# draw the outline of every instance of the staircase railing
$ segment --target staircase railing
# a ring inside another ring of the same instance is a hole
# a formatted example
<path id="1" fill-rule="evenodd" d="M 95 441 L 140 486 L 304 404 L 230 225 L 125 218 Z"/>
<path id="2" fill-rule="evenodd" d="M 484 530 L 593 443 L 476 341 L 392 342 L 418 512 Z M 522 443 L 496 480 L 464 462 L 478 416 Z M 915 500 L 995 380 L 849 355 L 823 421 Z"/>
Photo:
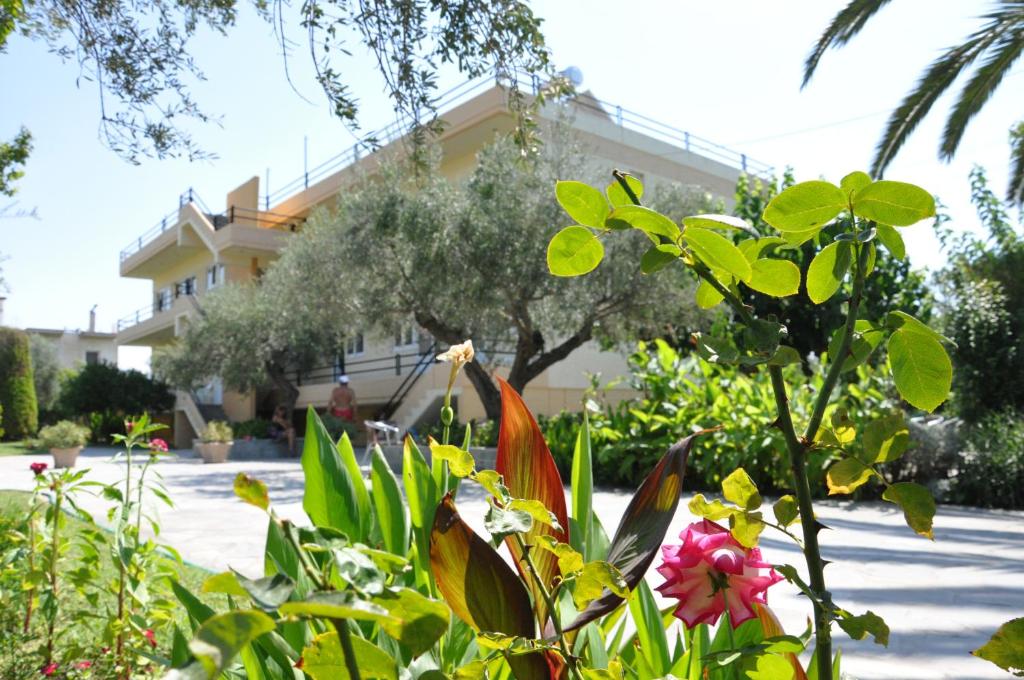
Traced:
<path id="1" fill-rule="evenodd" d="M 413 368 L 405 377 L 386 403 L 377 413 L 377 420 L 389 420 L 398 409 L 419 380 L 426 372 L 429 366 L 436 362 L 438 347 L 435 341 L 422 353 Z"/>

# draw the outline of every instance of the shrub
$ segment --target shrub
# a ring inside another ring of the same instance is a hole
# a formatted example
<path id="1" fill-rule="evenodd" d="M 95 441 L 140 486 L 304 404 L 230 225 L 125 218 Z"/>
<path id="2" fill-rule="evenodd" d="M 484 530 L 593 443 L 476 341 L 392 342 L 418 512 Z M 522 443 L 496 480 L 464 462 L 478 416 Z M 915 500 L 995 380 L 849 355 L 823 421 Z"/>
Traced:
<path id="1" fill-rule="evenodd" d="M 111 364 L 100 363 L 85 366 L 76 374 L 67 379 L 61 389 L 59 400 L 59 410 L 66 417 L 88 417 L 92 441 L 108 442 L 113 434 L 122 432 L 125 418 L 145 412 L 157 413 L 171 410 L 175 399 L 166 384 L 135 370 L 121 370 Z"/>
<path id="2" fill-rule="evenodd" d="M 207 424 L 205 429 L 200 436 L 201 440 L 206 443 L 215 443 L 232 442 L 234 435 L 232 428 L 227 422 L 221 421 L 212 421 Z"/>
<path id="3" fill-rule="evenodd" d="M 59 395 L 61 370 L 56 343 L 41 336 L 33 334 L 29 338 L 34 383 L 39 410 L 41 414 L 54 408 Z"/>
<path id="4" fill-rule="evenodd" d="M 68 420 L 64 420 L 55 424 L 42 428 L 38 435 L 38 441 L 41 448 L 53 449 L 73 448 L 87 444 L 90 434 L 90 429 Z"/>
<path id="5" fill-rule="evenodd" d="M 1024 414 L 1013 411 L 1003 411 L 990 414 L 968 429 L 958 469 L 951 481 L 949 497 L 952 502 L 986 507 L 1019 509 L 1024 507 Z"/>
<path id="6" fill-rule="evenodd" d="M 38 426 L 38 409 L 34 384 L 28 335 L 19 330 L 8 328 L 0 328 L 0 404 L 3 408 L 3 418 L 2 425 L 7 437 L 14 439 L 20 439 L 34 434 Z"/>
<path id="7" fill-rule="evenodd" d="M 268 438 L 270 434 L 271 421 L 266 419 L 258 418 L 248 420 L 239 422 L 232 425 L 232 427 L 235 437 L 242 438 L 246 437 L 259 438 Z"/>

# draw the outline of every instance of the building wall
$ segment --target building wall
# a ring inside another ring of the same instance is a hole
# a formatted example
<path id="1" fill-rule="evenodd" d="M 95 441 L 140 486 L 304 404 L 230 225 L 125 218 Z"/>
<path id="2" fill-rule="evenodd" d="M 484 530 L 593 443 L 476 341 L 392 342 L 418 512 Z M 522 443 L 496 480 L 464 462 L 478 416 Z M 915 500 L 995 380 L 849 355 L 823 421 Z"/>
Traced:
<path id="1" fill-rule="evenodd" d="M 60 365 L 64 369 L 77 370 L 87 363 L 87 352 L 97 352 L 99 361 L 117 365 L 117 351 L 114 336 L 110 334 L 90 333 L 86 331 L 51 331 L 32 329 L 26 331 L 43 338 L 52 343 L 56 347 Z"/>

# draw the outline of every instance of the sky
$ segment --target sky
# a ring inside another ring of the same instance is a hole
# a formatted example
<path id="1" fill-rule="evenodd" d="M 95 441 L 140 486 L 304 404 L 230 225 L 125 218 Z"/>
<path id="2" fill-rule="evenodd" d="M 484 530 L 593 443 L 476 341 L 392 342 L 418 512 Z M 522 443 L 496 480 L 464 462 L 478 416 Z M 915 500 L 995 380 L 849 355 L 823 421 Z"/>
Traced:
<path id="1" fill-rule="evenodd" d="M 290 86 L 271 28 L 247 9 L 227 37 L 202 33 L 193 44 L 193 54 L 207 79 L 192 86 L 194 97 L 217 121 L 191 128 L 198 143 L 218 158 L 204 161 L 148 160 L 133 166 L 102 145 L 98 132 L 99 100 L 94 84 L 80 79 L 76 64 L 63 62 L 39 44 L 14 36 L 0 60 L 0 139 L 10 139 L 24 124 L 34 135 L 34 148 L 14 200 L 0 202 L 8 211 L 35 210 L 37 218 L 0 218 L 0 251 L 8 289 L 3 323 L 17 327 L 80 328 L 87 326 L 89 309 L 97 304 L 97 330 L 111 330 L 117 319 L 151 303 L 151 283 L 118 277 L 118 252 L 177 206 L 178 196 L 191 186 L 213 210 L 222 209 L 226 192 L 257 174 L 263 184 L 269 168 L 270 190 L 302 174 L 305 139 L 310 168 L 351 146 L 354 135 L 332 117 L 314 81 L 306 53 L 300 49 L 289 58 Z M 583 86 L 599 98 L 731 148 L 777 168 L 792 166 L 798 180 L 825 178 L 835 182 L 852 170 L 866 169 L 887 116 L 934 57 L 975 29 L 986 4 L 903 0 L 888 5 L 848 47 L 826 54 L 811 84 L 801 91 L 802 65 L 810 46 L 846 0 L 791 0 L 777 4 L 753 0 L 677 1 L 536 0 L 530 4 L 544 20 L 543 30 L 558 69 L 576 65 L 583 73 Z M 1024 64 L 1018 64 L 969 128 L 955 162 L 940 163 L 936 153 L 951 94 L 940 100 L 887 171 L 887 178 L 915 182 L 940 197 L 957 228 L 974 229 L 978 224 L 969 200 L 968 172 L 975 163 L 987 167 L 993 188 L 1002 193 L 1007 177 L 1008 127 L 1019 118 L 1024 100 Z M 363 128 L 371 131 L 393 120 L 390 103 L 367 55 L 356 52 L 340 69 L 361 100 Z M 943 256 L 929 226 L 922 224 L 904 231 L 912 264 L 924 268 L 942 267 Z M 121 365 L 145 368 L 148 349 L 121 348 Z M 464 78 L 450 68 L 439 75 L 442 89 L 459 84 Z"/>

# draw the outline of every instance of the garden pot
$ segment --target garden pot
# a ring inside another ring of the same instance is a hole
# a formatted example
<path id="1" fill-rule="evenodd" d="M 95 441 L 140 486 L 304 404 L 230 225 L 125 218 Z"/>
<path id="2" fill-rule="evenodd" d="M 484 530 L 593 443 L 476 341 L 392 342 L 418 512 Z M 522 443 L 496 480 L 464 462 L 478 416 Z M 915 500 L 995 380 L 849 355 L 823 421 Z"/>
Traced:
<path id="1" fill-rule="evenodd" d="M 67 448 L 51 448 L 50 452 L 54 460 L 54 468 L 70 468 L 75 466 L 76 460 L 83 447 L 82 446 Z"/>
<path id="2" fill-rule="evenodd" d="M 233 446 L 233 442 L 203 442 L 196 445 L 197 450 L 204 462 L 208 464 L 225 463 Z"/>

